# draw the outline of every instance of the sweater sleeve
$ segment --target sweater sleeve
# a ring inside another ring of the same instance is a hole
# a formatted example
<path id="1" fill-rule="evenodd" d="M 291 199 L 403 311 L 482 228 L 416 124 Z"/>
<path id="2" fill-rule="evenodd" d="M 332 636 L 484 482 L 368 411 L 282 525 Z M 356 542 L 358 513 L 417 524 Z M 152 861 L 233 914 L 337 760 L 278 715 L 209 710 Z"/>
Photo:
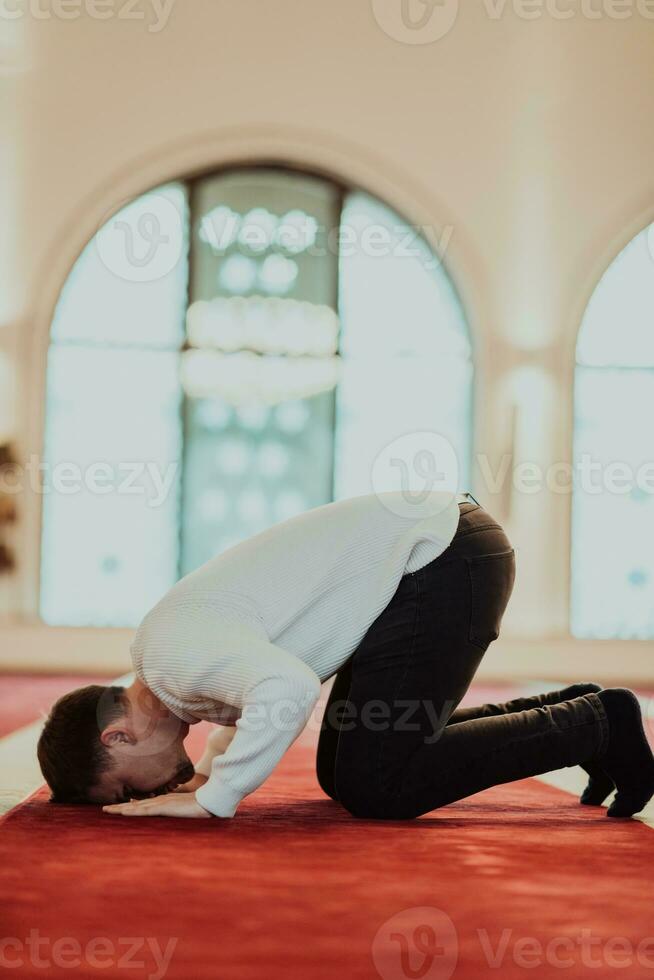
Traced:
<path id="1" fill-rule="evenodd" d="M 237 709 L 236 731 L 224 753 L 213 758 L 208 781 L 196 793 L 197 801 L 215 816 L 232 817 L 242 799 L 263 783 L 304 727 L 319 697 L 321 682 L 316 673 L 300 659 L 273 644 L 256 627 L 224 620 L 207 609 L 177 606 L 170 618 L 168 630 L 160 620 L 157 636 L 149 638 L 157 651 L 154 668 L 149 671 L 175 700 L 200 711 L 202 717 L 214 716 L 219 721 L 225 706 Z"/>
<path id="2" fill-rule="evenodd" d="M 243 648 L 243 656 L 258 663 L 257 678 L 242 694 L 241 715 L 236 724 L 236 732 L 224 754 L 214 756 L 208 781 L 196 793 L 197 800 L 204 808 L 216 816 L 225 817 L 233 816 L 242 798 L 251 793 L 262 784 L 303 729 L 320 693 L 320 679 L 305 663 L 277 647 L 255 637 L 249 637 Z M 213 677 L 205 675 L 205 688 L 202 693 L 213 694 L 222 701 L 227 693 L 221 684 L 219 667 Z M 250 663 L 250 681 L 254 672 Z"/>

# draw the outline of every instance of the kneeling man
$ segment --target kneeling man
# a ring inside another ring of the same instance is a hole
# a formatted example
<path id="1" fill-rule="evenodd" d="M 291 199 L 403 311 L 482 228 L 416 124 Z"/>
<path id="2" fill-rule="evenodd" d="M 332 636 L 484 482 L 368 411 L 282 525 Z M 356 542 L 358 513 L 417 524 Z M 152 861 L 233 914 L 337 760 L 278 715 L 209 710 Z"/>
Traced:
<path id="1" fill-rule="evenodd" d="M 321 683 L 335 675 L 318 742 L 317 773 L 322 790 L 357 818 L 410 819 L 494 785 L 580 764 L 591 776 L 581 802 L 599 805 L 617 787 L 609 816 L 629 816 L 641 810 L 654 792 L 654 759 L 644 736 L 639 705 L 632 692 L 586 684 L 503 704 L 458 708 L 487 647 L 497 636 L 515 577 L 515 555 L 503 530 L 478 503 L 438 492 L 408 499 L 400 492 L 360 497 L 320 507 L 271 528 L 221 554 L 176 584 L 144 618 L 131 649 L 136 679 L 128 688 L 91 686 L 70 693 L 55 704 L 39 741 L 39 761 L 55 802 L 103 802 L 106 812 L 126 816 L 233 817 L 242 799 L 262 784 L 304 727 L 318 700 Z M 202 720 L 217 724 L 195 771 L 183 746 L 190 725 Z"/>

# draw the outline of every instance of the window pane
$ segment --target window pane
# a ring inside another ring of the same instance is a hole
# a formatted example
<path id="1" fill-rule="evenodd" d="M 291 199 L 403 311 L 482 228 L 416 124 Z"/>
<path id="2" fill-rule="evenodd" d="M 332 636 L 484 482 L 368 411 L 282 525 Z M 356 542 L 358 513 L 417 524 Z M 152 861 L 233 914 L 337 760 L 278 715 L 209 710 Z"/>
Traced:
<path id="1" fill-rule="evenodd" d="M 176 579 L 178 570 L 178 508 L 181 450 L 181 395 L 178 350 L 182 343 L 188 272 L 188 220 L 186 187 L 179 183 L 157 188 L 130 203 L 106 222 L 80 255 L 63 288 L 54 316 L 47 382 L 41 583 L 41 615 L 50 624 L 135 626 L 147 610 Z"/>
<path id="2" fill-rule="evenodd" d="M 55 313 L 51 334 L 53 342 L 66 342 L 177 349 L 183 341 L 183 317 L 187 277 L 187 213 L 186 188 L 180 184 L 170 184 L 142 195 L 112 216 L 83 250 L 64 285 Z"/>
<path id="3" fill-rule="evenodd" d="M 180 395 L 177 352 L 121 350 L 53 346 L 49 354 L 46 422 L 41 587 L 41 616 L 52 625 L 133 626 L 176 580 L 178 563 L 178 492 L 181 451 Z"/>
<path id="4" fill-rule="evenodd" d="M 468 486 L 471 443 L 471 396 L 472 370 L 469 335 L 461 306 L 445 270 L 423 240 L 417 236 L 394 211 L 363 193 L 354 193 L 347 197 L 342 218 L 340 281 L 341 349 L 344 356 L 344 377 L 337 394 L 337 448 L 335 466 L 335 493 L 337 498 L 372 492 L 371 472 L 376 455 L 393 440 L 413 432 L 437 432 L 451 442 L 458 458 L 460 487 Z M 426 481 L 415 461 L 408 460 L 411 489 L 423 489 Z M 375 484 L 374 490 L 386 489 Z"/>
<path id="5" fill-rule="evenodd" d="M 320 328 L 321 310 L 334 318 L 337 289 L 337 255 L 327 242 L 330 229 L 339 227 L 340 194 L 331 182 L 292 173 L 256 169 L 218 175 L 199 181 L 193 189 L 192 283 L 189 322 L 199 315 L 203 328 L 190 336 L 200 355 L 204 337 L 209 339 L 204 354 L 221 354 L 234 369 L 229 379 L 212 372 L 210 360 L 200 390 L 215 377 L 213 397 L 189 397 L 185 414 L 185 443 L 182 570 L 186 573 L 233 544 L 299 512 L 330 501 L 332 494 L 334 389 L 303 398 L 266 389 L 266 373 L 273 382 L 277 363 L 265 353 L 277 350 L 277 359 L 304 370 L 293 352 L 300 349 L 316 362 L 324 359 L 319 352 L 312 356 L 311 327 Z M 242 353 L 251 352 L 245 364 L 255 368 L 261 385 L 248 388 Z M 185 374 L 186 391 L 194 392 Z"/>
<path id="6" fill-rule="evenodd" d="M 468 330 L 461 306 L 450 279 L 438 259 L 425 242 L 398 214 L 382 203 L 358 191 L 346 197 L 341 220 L 340 309 L 343 324 L 342 353 L 352 356 L 423 354 L 436 358 L 446 354 L 469 358 L 471 353 Z"/>
<path id="7" fill-rule="evenodd" d="M 651 420 L 654 416 L 654 371 L 590 368 L 578 367 L 576 377 L 575 418 L 575 472 L 577 476 L 573 508 L 572 593 L 572 631 L 576 636 L 602 638 L 652 638 L 654 634 L 654 509 Z"/>
<path id="8" fill-rule="evenodd" d="M 579 335 L 577 353 L 578 363 L 590 366 L 654 366 L 654 233 L 654 224 L 636 236 L 613 261 L 598 284 L 587 307 Z"/>
<path id="9" fill-rule="evenodd" d="M 232 406 L 215 399 L 189 399 L 186 412 L 185 485 L 183 516 L 183 570 L 189 571 L 241 540 L 275 523 L 330 500 L 333 445 L 333 396 L 320 396 L 275 405 L 251 404 Z"/>

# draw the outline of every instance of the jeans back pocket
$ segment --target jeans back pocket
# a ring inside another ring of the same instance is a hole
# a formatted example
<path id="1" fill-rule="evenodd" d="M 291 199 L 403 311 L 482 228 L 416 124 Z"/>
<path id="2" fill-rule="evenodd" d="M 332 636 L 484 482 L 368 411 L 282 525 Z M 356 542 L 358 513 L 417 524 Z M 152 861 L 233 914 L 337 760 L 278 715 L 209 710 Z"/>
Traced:
<path id="1" fill-rule="evenodd" d="M 511 549 L 498 554 L 482 555 L 466 558 L 469 573 L 471 594 L 471 607 L 469 637 L 471 642 L 485 650 L 499 635 L 502 618 L 512 592 L 515 578 L 515 551 Z"/>

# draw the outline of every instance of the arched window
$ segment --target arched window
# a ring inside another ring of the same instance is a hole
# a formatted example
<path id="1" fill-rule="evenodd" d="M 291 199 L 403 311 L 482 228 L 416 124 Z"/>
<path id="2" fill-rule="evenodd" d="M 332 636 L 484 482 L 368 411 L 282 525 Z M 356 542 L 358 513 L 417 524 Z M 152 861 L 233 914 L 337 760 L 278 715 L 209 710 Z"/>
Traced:
<path id="1" fill-rule="evenodd" d="M 611 263 L 598 284 L 585 312 L 577 344 L 574 456 L 576 478 L 573 505 L 572 568 L 572 632 L 579 637 L 642 639 L 654 637 L 654 466 L 652 424 L 654 417 L 654 225 L 638 234 Z"/>
<path id="2" fill-rule="evenodd" d="M 178 578 L 237 541 L 305 509 L 347 496 L 371 492 L 371 468 L 379 452 L 396 437 L 427 430 L 445 435 L 457 452 L 462 483 L 467 481 L 471 443 L 472 360 L 468 330 L 460 303 L 441 261 L 418 232 L 380 201 L 327 179 L 284 169 L 249 167 L 159 187 L 128 204 L 105 223 L 80 255 L 61 293 L 52 325 L 47 380 L 40 615 L 51 625 L 133 625 Z"/>

